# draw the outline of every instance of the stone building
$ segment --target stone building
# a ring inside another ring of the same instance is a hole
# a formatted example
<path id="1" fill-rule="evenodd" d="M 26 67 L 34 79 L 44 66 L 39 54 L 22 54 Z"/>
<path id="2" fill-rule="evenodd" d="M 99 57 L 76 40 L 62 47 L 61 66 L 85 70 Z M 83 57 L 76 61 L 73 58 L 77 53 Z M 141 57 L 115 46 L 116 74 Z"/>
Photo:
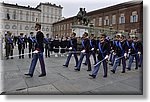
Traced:
<path id="1" fill-rule="evenodd" d="M 96 27 L 99 28 L 108 29 L 120 32 L 134 33 L 142 35 L 143 33 L 143 1 L 129 1 L 131 2 L 127 2 L 119 4 L 104 8 L 89 12 L 87 12 L 88 17 L 89 15 L 90 21 L 94 26 L 96 29 Z M 53 32 L 54 36 L 56 35 L 60 36 L 64 35 L 69 37 L 73 30 L 72 29 L 72 28 L 74 17 L 70 17 L 70 18 L 65 19 L 61 21 L 59 21 L 53 24 Z"/>
<path id="2" fill-rule="evenodd" d="M 0 27 L 0 33 L 3 34 L 7 31 L 13 32 L 11 33 L 16 36 L 17 36 L 21 33 L 24 33 L 24 35 L 28 35 L 31 32 L 35 32 L 34 27 L 36 22 L 40 22 L 42 25 L 42 30 L 44 34 L 48 34 L 52 35 L 52 23 L 59 21 L 61 18 L 62 20 L 62 9 L 64 8 L 59 5 L 58 7 L 56 4 L 46 3 L 40 3 L 37 7 L 33 8 L 29 6 L 21 6 L 17 4 L 12 4 L 4 3 L 4 2 L 0 4 L 0 22 L 1 20 Z"/>

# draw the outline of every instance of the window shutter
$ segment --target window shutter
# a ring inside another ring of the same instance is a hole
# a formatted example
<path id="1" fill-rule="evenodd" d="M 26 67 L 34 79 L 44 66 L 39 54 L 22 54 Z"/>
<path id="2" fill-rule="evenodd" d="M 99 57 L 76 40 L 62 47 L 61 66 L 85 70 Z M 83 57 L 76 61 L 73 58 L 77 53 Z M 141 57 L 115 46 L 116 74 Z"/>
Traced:
<path id="1" fill-rule="evenodd" d="M 119 24 L 121 24 L 121 17 L 119 17 Z"/>
<path id="2" fill-rule="evenodd" d="M 136 22 L 138 22 L 138 15 L 136 15 Z"/>
<path id="3" fill-rule="evenodd" d="M 130 21 L 132 24 L 133 20 L 133 16 L 130 16 Z"/>
<path id="4" fill-rule="evenodd" d="M 106 25 L 106 20 L 104 20 L 104 25 Z"/>
<path id="5" fill-rule="evenodd" d="M 124 18 L 124 24 L 125 22 L 125 16 Z"/>
<path id="6" fill-rule="evenodd" d="M 108 24 L 106 25 L 109 25 L 109 18 L 108 20 Z"/>

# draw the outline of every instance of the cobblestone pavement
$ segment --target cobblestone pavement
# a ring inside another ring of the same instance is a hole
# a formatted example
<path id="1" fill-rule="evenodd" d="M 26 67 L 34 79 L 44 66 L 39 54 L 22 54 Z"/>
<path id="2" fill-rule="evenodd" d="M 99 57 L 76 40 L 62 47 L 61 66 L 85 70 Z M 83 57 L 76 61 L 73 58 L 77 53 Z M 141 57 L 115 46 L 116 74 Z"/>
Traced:
<path id="1" fill-rule="evenodd" d="M 131 71 L 126 71 L 126 73 L 121 73 L 122 66 L 119 66 L 117 70 L 116 74 L 112 74 L 110 70 L 113 68 L 110 65 L 108 71 L 108 76 L 107 78 L 103 78 L 103 69 L 101 65 L 99 72 L 99 73 L 96 79 L 91 79 L 89 76 L 90 72 L 87 72 L 87 66 L 83 65 L 82 64 L 80 72 L 78 72 L 74 71 L 74 58 L 71 59 L 70 64 L 68 68 L 64 68 L 62 65 L 66 62 L 66 57 L 62 57 L 54 58 L 56 57 L 52 56 L 49 58 L 45 58 L 45 62 L 46 66 L 47 76 L 43 77 L 38 77 L 41 71 L 40 70 L 40 65 L 38 61 L 35 72 L 33 77 L 32 78 L 28 78 L 23 74 L 27 73 L 31 62 L 31 59 L 28 58 L 28 56 L 25 56 L 25 59 L 18 59 L 20 58 L 16 57 L 13 59 L 5 60 L 1 60 L 2 69 L 0 73 L 1 73 L 1 79 L 0 79 L 3 86 L 2 94 L 52 94 L 50 95 L 57 94 L 62 94 L 60 95 L 67 94 L 84 94 L 82 95 L 97 94 L 103 95 L 108 94 L 139 94 L 137 95 L 143 94 L 143 92 L 142 67 L 137 70 L 134 69 L 135 64 L 134 63 Z M 18 53 L 16 49 L 15 50 L 14 54 Z M 93 61 L 91 61 L 92 63 L 92 69 L 93 67 Z"/>

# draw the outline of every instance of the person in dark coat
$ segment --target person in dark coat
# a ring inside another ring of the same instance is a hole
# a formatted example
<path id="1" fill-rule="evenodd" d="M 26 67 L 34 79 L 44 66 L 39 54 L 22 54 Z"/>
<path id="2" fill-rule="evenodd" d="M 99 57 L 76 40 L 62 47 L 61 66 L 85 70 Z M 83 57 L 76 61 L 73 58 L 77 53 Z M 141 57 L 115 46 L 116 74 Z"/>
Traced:
<path id="1" fill-rule="evenodd" d="M 46 38 L 44 38 L 45 50 L 45 55 L 46 59 L 48 57 L 50 57 L 50 41 L 49 34 L 46 34 Z"/>
<path id="2" fill-rule="evenodd" d="M 28 38 L 28 40 L 29 46 L 28 44 L 29 52 L 29 58 L 31 58 L 31 55 L 32 55 L 33 58 L 33 51 L 35 50 L 34 46 L 35 48 L 35 42 L 36 44 L 35 39 L 33 32 L 30 32 L 30 34 Z M 31 54 L 31 53 L 32 53 L 32 54 Z"/>
<path id="3" fill-rule="evenodd" d="M 60 43 L 58 37 L 59 36 L 56 36 L 53 42 L 53 47 L 55 54 L 56 52 L 55 57 L 58 57 L 59 49 Z"/>
<path id="4" fill-rule="evenodd" d="M 69 47 L 70 45 L 69 50 L 69 52 L 66 62 L 63 66 L 68 67 L 70 60 L 72 56 L 73 53 L 74 55 L 74 56 L 76 63 L 75 67 L 77 67 L 78 63 L 78 59 L 76 51 L 77 51 L 77 42 L 76 33 L 72 33 L 71 38 L 69 42 L 70 42 Z"/>
<path id="5" fill-rule="evenodd" d="M 67 45 L 67 41 L 66 37 L 63 36 L 60 43 L 61 51 L 60 49 L 61 56 L 64 56 L 65 51 L 66 53 Z"/>
<path id="6" fill-rule="evenodd" d="M 106 39 L 106 35 L 105 34 L 101 34 L 100 36 L 100 40 L 98 44 L 98 48 L 97 46 L 98 50 L 98 54 L 97 59 L 98 59 L 96 65 L 95 64 L 93 71 L 92 69 L 92 74 L 89 74 L 89 76 L 93 77 L 91 78 L 96 78 L 97 74 L 98 74 L 99 68 L 101 64 L 102 63 L 103 63 L 104 75 L 103 76 L 104 78 L 107 77 L 108 68 L 107 65 L 107 61 L 109 57 L 110 48 L 109 43 L 104 39 Z"/>
<path id="7" fill-rule="evenodd" d="M 96 45 L 96 40 L 94 38 L 94 34 L 91 34 L 90 39 L 90 54 L 89 58 L 92 54 L 94 60 L 94 64 L 96 64 L 96 50 L 98 49 L 96 47 L 97 43 Z M 84 61 L 86 62 L 82 64 L 87 65 L 87 61 L 86 63 L 87 60 Z"/>
<path id="8" fill-rule="evenodd" d="M 82 50 L 80 56 L 79 62 L 78 63 L 77 68 L 75 68 L 76 71 L 80 71 L 81 64 L 84 57 L 85 55 L 86 57 L 88 68 L 87 72 L 88 71 L 91 71 L 91 63 L 89 58 L 90 52 L 90 41 L 88 37 L 88 33 L 85 32 L 82 36 Z"/>
<path id="9" fill-rule="evenodd" d="M 131 38 L 133 39 L 131 46 L 131 50 L 130 53 L 128 66 L 127 69 L 130 70 L 131 70 L 131 68 L 134 58 L 135 58 L 136 65 L 135 69 L 138 69 L 138 64 L 139 60 L 138 57 L 140 56 L 138 56 L 140 53 L 139 48 L 140 50 L 139 46 L 140 47 L 136 39 L 136 36 Z"/>
<path id="10" fill-rule="evenodd" d="M 116 43 L 114 51 L 116 54 L 115 62 L 112 70 L 110 71 L 114 73 L 116 72 L 116 68 L 118 67 L 120 61 L 122 61 L 122 73 L 125 73 L 126 65 L 126 61 L 128 48 L 124 39 L 124 35 L 123 35 L 119 33 L 118 35 L 117 33 L 118 41 Z"/>
<path id="11" fill-rule="evenodd" d="M 23 33 L 20 33 L 20 36 L 18 37 L 18 50 L 19 50 L 19 55 L 21 55 L 19 57 L 20 60 L 21 58 L 24 59 L 24 55 L 23 55 L 24 54 L 24 49 L 25 49 L 25 40 L 23 36 Z M 22 54 L 22 55 L 21 54 Z"/>
<path id="12" fill-rule="evenodd" d="M 5 47 L 6 51 L 5 49 L 6 53 L 6 59 L 9 59 L 9 56 L 13 56 L 13 48 L 14 50 L 13 40 L 11 36 L 11 32 L 7 32 L 7 34 L 5 36 Z M 13 57 L 10 58 L 13 59 Z"/>
<path id="13" fill-rule="evenodd" d="M 41 71 L 42 73 L 38 76 L 41 77 L 46 76 L 46 73 L 44 60 L 43 56 L 44 48 L 44 35 L 41 31 L 41 24 L 37 23 L 36 22 L 35 30 L 37 31 L 35 39 L 36 39 L 35 49 L 32 61 L 30 67 L 28 74 L 25 74 L 26 76 L 33 77 L 34 72 L 37 62 L 38 58 L 39 59 L 41 67 Z"/>

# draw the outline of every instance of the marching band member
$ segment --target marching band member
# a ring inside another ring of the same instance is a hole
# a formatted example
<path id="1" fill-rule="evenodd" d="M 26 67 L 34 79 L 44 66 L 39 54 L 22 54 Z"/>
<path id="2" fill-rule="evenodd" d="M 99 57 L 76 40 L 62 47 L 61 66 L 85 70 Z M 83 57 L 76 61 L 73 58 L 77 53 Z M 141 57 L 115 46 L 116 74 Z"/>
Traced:
<path id="1" fill-rule="evenodd" d="M 47 59 L 47 56 L 50 57 L 50 43 L 49 34 L 46 34 L 46 38 L 44 38 L 45 48 L 45 56 Z"/>
<path id="2" fill-rule="evenodd" d="M 112 70 L 110 71 L 114 73 L 115 73 L 118 66 L 120 62 L 121 60 L 122 62 L 122 67 L 123 65 L 122 72 L 123 73 L 125 73 L 126 65 L 126 61 L 127 53 L 128 49 L 125 41 L 124 40 L 124 36 L 121 34 L 117 34 L 116 36 L 118 39 L 117 43 L 116 43 L 114 52 L 116 53 L 116 56 L 114 65 Z"/>
<path id="3" fill-rule="evenodd" d="M 7 33 L 5 36 L 5 43 L 6 55 L 6 59 L 9 59 L 9 56 L 13 56 L 13 50 L 14 48 L 13 43 L 13 39 L 11 38 L 11 34 L 12 33 L 8 32 Z M 13 59 L 13 57 L 10 58 Z"/>
<path id="4" fill-rule="evenodd" d="M 87 72 L 88 71 L 91 71 L 91 63 L 89 58 L 90 52 L 90 41 L 88 37 L 88 33 L 85 32 L 82 36 L 82 50 L 80 55 L 80 59 L 78 63 L 77 68 L 75 68 L 76 71 L 80 71 L 81 64 L 84 57 L 85 55 L 86 57 L 88 68 Z"/>
<path id="5" fill-rule="evenodd" d="M 69 43 L 70 47 L 69 50 L 69 54 L 67 58 L 66 63 L 62 66 L 68 67 L 72 54 L 74 54 L 74 56 L 76 63 L 75 67 L 77 67 L 78 63 L 78 59 L 76 51 L 77 51 L 77 44 L 76 33 L 72 33 L 70 41 L 70 45 Z"/>
<path id="6" fill-rule="evenodd" d="M 22 59 L 24 59 L 24 55 L 21 56 L 21 54 L 24 54 L 25 45 L 24 36 L 23 38 L 23 33 L 20 33 L 20 36 L 18 38 L 18 44 L 19 56 L 20 54 L 19 58 L 20 60 L 22 56 Z"/>
<path id="7" fill-rule="evenodd" d="M 39 59 L 41 67 L 41 71 L 42 73 L 38 76 L 41 77 L 46 76 L 45 64 L 44 61 L 43 55 L 44 49 L 44 45 L 43 47 L 44 43 L 44 35 L 41 31 L 41 24 L 37 23 L 36 22 L 35 29 L 37 31 L 35 39 L 36 39 L 35 49 L 32 61 L 30 67 L 28 74 L 25 74 L 26 76 L 33 77 L 33 75 L 38 59 Z"/>
<path id="8" fill-rule="evenodd" d="M 89 74 L 89 76 L 93 77 L 91 78 L 96 78 L 97 74 L 99 70 L 99 68 L 102 62 L 103 64 L 104 73 L 103 77 L 107 77 L 107 73 L 108 69 L 107 65 L 107 61 L 109 57 L 109 53 L 110 49 L 109 43 L 104 39 L 106 39 L 106 35 L 105 34 L 101 34 L 100 36 L 100 40 L 98 44 L 98 53 L 97 60 L 98 58 L 97 64 L 95 64 L 93 71 L 92 69 L 92 74 Z"/>
<path id="9" fill-rule="evenodd" d="M 139 49 L 138 43 L 135 36 L 131 38 L 133 39 L 131 47 L 131 52 L 129 57 L 129 61 L 127 69 L 130 70 L 131 70 L 131 67 L 134 59 L 135 57 L 136 65 L 135 69 L 138 69 L 138 54 L 141 52 L 138 51 Z"/>
<path id="10" fill-rule="evenodd" d="M 30 31 L 30 36 L 28 37 L 29 49 L 29 58 L 31 58 L 31 54 L 33 58 L 33 51 L 35 50 L 34 45 L 35 47 L 35 38 L 32 31 L 31 33 Z M 32 55 L 31 53 L 32 51 Z"/>

